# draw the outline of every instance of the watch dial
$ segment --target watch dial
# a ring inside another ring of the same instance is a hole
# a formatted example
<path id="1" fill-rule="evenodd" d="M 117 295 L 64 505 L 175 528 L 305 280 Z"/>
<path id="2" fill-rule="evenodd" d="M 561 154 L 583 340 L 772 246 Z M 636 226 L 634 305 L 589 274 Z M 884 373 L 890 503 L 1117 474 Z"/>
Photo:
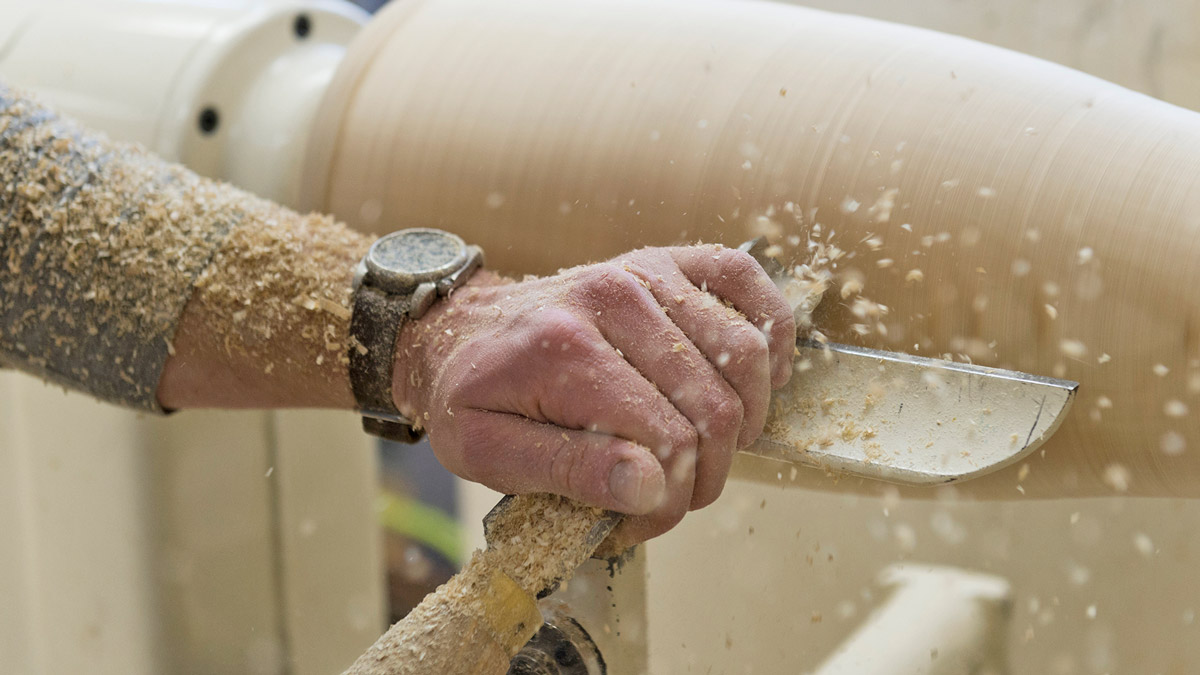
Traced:
<path id="1" fill-rule="evenodd" d="M 461 266 L 466 257 L 466 246 L 460 238 L 450 233 L 432 229 L 412 229 L 393 233 L 381 238 L 372 246 L 368 259 L 373 282 L 397 292 L 407 290 L 420 283 L 441 278 Z"/>

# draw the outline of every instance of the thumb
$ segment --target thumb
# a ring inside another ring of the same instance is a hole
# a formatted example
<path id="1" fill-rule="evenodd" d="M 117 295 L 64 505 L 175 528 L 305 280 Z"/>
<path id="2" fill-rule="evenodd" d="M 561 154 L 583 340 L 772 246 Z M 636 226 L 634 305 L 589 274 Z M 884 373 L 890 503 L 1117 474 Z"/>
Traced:
<path id="1" fill-rule="evenodd" d="M 457 462 L 448 462 L 448 468 L 468 479 L 508 494 L 548 492 L 565 496 L 590 505 L 632 515 L 648 514 L 661 504 L 665 495 L 665 474 L 657 458 L 643 447 L 624 439 L 599 433 L 568 429 L 535 421 L 520 415 L 475 409 L 456 413 L 457 436 L 461 444 Z"/>

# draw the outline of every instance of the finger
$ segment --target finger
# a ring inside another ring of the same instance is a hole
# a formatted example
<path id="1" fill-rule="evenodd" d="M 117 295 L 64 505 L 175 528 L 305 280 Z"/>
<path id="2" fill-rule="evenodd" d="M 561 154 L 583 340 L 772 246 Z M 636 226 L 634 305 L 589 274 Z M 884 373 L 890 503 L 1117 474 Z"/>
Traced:
<path id="1" fill-rule="evenodd" d="M 621 269 L 609 269 L 605 278 L 603 292 L 596 293 L 591 306 L 599 315 L 597 325 L 603 335 L 639 373 L 656 386 L 695 429 L 698 439 L 694 486 L 689 507 L 695 509 L 708 505 L 720 496 L 736 449 L 743 419 L 743 406 L 736 392 L 679 327 L 672 322 L 652 293 L 632 274 Z"/>
<path id="2" fill-rule="evenodd" d="M 606 341 L 593 324 L 568 311 L 552 308 L 532 313 L 517 335 L 510 335 L 512 349 L 490 350 L 460 375 L 449 407 L 457 411 L 473 409 L 512 413 L 550 425 L 621 438 L 651 450 L 664 471 L 666 496 L 651 518 L 664 531 L 677 522 L 687 510 L 692 494 L 697 437 L 694 429 L 683 415 Z M 452 471 L 478 481 L 485 473 L 473 467 L 488 454 L 506 449 L 495 449 L 477 427 L 467 429 L 476 433 L 468 442 L 462 435 L 464 424 L 457 412 L 449 437 L 431 438 L 436 449 Z"/>
<path id="3" fill-rule="evenodd" d="M 625 518 L 610 536 L 625 547 L 654 538 L 670 530 L 681 521 L 689 507 L 689 502 L 685 500 L 670 501 L 670 492 L 668 488 L 668 498 L 657 510 L 645 515 Z M 667 485 L 690 485 L 694 482 L 697 453 L 679 454 L 675 460 L 664 466 Z"/>
<path id="4" fill-rule="evenodd" d="M 495 338 L 495 345 L 455 360 L 469 362 L 469 368 L 461 367 L 449 377 L 449 406 L 452 410 L 473 408 L 518 414 L 539 422 L 619 436 L 644 446 L 659 456 L 679 448 L 681 427 L 690 429 L 690 425 L 658 390 L 628 364 L 589 319 L 581 318 L 583 313 L 549 308 L 529 313 L 526 319 Z"/>
<path id="5" fill-rule="evenodd" d="M 674 324 L 678 326 L 735 391 L 742 405 L 743 417 L 736 448 L 744 448 L 760 434 L 766 419 L 770 400 L 771 378 L 768 343 L 763 333 L 736 310 L 721 303 L 715 296 L 696 287 L 681 271 L 675 274 L 659 274 L 650 270 L 648 263 L 655 263 L 656 269 L 671 265 L 673 261 L 668 252 L 647 250 L 647 261 L 633 260 L 624 264 L 637 276 L 644 279 L 651 292 Z M 664 257 L 661 266 L 655 262 L 658 256 Z"/>
<path id="6" fill-rule="evenodd" d="M 650 537 L 666 532 L 679 522 L 689 509 L 696 481 L 697 456 L 699 439 L 694 427 L 657 388 L 631 365 L 614 346 L 606 342 L 599 346 L 590 342 L 579 347 L 579 353 L 571 355 L 575 348 L 559 349 L 557 357 L 549 363 L 554 376 L 547 384 L 540 408 L 549 422 L 572 428 L 584 429 L 626 439 L 648 448 L 659 463 L 664 476 L 664 497 L 653 511 L 632 520 L 631 531 Z"/>
<path id="7" fill-rule="evenodd" d="M 649 513 L 660 506 L 665 496 L 665 476 L 661 464 L 648 450 L 624 439 L 592 432 L 566 429 L 513 414 L 474 409 L 458 413 L 462 442 L 475 450 L 463 476 L 499 491 L 510 494 L 549 492 L 566 496 L 593 506 L 633 514 Z"/>
<path id="8" fill-rule="evenodd" d="M 796 331 L 792 310 L 774 283 L 753 257 L 741 251 L 718 246 L 678 247 L 667 249 L 681 270 L 694 285 L 728 302 L 766 335 L 769 348 L 772 387 L 778 388 L 787 383 L 792 371 L 792 359 L 795 347 Z"/>

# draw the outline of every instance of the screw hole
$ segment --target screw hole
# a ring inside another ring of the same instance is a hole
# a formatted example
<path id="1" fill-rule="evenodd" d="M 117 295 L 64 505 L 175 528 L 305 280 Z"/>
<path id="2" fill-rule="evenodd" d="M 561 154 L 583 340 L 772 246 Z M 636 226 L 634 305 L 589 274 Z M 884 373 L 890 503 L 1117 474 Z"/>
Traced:
<path id="1" fill-rule="evenodd" d="M 219 114 L 216 108 L 210 106 L 203 109 L 200 114 L 198 120 L 199 130 L 206 135 L 212 135 L 218 129 L 220 121 Z"/>
<path id="2" fill-rule="evenodd" d="M 312 28 L 312 19 L 306 14 L 298 14 L 293 23 L 293 31 L 296 37 L 302 40 L 306 38 L 310 35 Z"/>

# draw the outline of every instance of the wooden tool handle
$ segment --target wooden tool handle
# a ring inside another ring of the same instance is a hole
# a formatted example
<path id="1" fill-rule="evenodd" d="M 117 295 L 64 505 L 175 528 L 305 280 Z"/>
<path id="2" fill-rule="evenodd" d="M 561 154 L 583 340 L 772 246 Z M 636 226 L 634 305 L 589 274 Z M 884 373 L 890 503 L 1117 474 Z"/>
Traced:
<path id="1" fill-rule="evenodd" d="M 413 611 L 378 640 L 344 675 L 411 675 L 424 674 L 505 675 L 512 657 L 532 638 L 543 622 L 534 595 L 569 578 L 578 566 L 584 562 L 619 521 L 619 517 L 553 494 L 528 494 L 504 499 L 485 521 L 489 545 L 487 551 L 477 551 L 460 573 L 424 599 Z"/>
<path id="2" fill-rule="evenodd" d="M 487 565 L 481 555 L 476 555 L 459 574 L 426 598 L 402 620 L 394 625 L 347 670 L 343 675 L 432 675 L 436 674 L 503 675 L 508 671 L 510 660 L 533 636 L 543 623 L 536 601 L 505 574 Z"/>

